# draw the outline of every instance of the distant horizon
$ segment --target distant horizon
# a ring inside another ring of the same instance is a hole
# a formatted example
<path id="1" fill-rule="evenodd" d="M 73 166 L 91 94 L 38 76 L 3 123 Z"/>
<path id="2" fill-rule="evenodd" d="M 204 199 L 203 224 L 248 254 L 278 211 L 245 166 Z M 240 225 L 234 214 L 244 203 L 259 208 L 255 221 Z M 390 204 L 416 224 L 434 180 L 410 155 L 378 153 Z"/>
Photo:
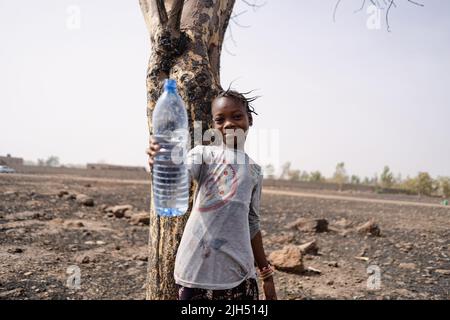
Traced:
<path id="1" fill-rule="evenodd" d="M 26 159 L 16 155 L 10 154 L 14 158 L 19 158 L 23 159 L 24 165 L 28 165 L 39 166 L 38 159 L 47 160 L 50 156 L 54 156 L 58 157 L 59 161 L 59 165 L 55 166 L 49 166 L 52 167 L 73 166 L 74 167 L 87 167 L 88 164 L 99 164 L 119 166 L 141 168 L 145 168 L 146 172 L 149 170 L 148 166 L 142 165 L 129 164 L 109 162 L 104 160 L 94 161 L 90 161 L 83 163 L 74 163 L 62 162 L 57 155 L 50 155 L 49 157 L 37 158 L 36 160 Z M 419 171 L 415 174 L 409 175 L 405 175 L 400 172 L 393 171 L 391 167 L 387 164 L 390 169 L 390 171 L 393 175 L 394 179 L 398 178 L 400 174 L 402 180 L 416 177 L 419 173 L 424 172 L 429 173 L 432 178 L 435 179 L 442 177 L 446 177 L 450 178 L 450 176 L 440 175 L 432 175 L 428 170 Z M 372 175 L 360 175 L 356 173 L 350 171 L 346 164 L 345 165 L 346 172 L 349 179 L 354 175 L 360 178 L 362 184 L 362 180 L 366 178 L 373 179 L 375 176 L 375 173 L 379 179 L 384 167 L 380 169 L 380 171 L 376 172 Z M 290 169 L 295 170 L 300 170 L 300 174 L 306 172 L 309 174 L 316 171 L 320 172 L 324 178 L 329 179 L 333 177 L 334 172 L 330 175 L 326 175 L 320 170 L 313 170 L 309 171 L 301 169 L 291 165 Z M 287 161 L 282 163 L 279 168 L 275 168 L 274 175 L 275 177 L 279 177 L 281 175 L 281 171 L 282 165 L 291 161 Z M 0 154 L 0 157 L 6 157 L 7 154 L 4 155 Z M 265 166 L 262 166 L 264 171 Z M 338 161 L 336 165 L 339 163 Z"/>
<path id="2" fill-rule="evenodd" d="M 362 5 L 358 2 L 341 2 L 333 20 L 333 11 L 337 1 L 285 0 L 282 5 L 275 1 L 266 1 L 263 7 L 253 10 L 240 1 L 236 1 L 235 14 L 240 13 L 237 23 L 231 21 L 221 58 L 221 85 L 226 88 L 233 81 L 233 87 L 244 92 L 257 89 L 254 94 L 262 96 L 253 103 L 257 113 L 249 136 L 259 138 L 259 146 L 265 147 L 259 133 L 266 131 L 276 131 L 278 167 L 289 161 L 294 169 L 310 172 L 318 170 L 325 176 L 331 177 L 338 162 L 344 162 L 349 176 L 372 177 L 388 165 L 393 173 L 411 177 L 426 171 L 433 177 L 450 176 L 450 54 L 450 2 L 428 0 L 423 8 L 404 1 L 390 11 L 390 33 L 382 12 L 378 18 L 368 11 L 354 12 Z M 148 142 L 146 78 L 147 65 L 151 50 L 148 33 L 138 2 L 69 0 L 53 1 L 46 0 L 21 2 L 0 0 L 0 35 L 3 41 L 0 56 L 0 107 L 0 153 L 18 155 L 31 161 L 57 154 L 61 162 L 74 164 L 103 162 L 146 167 Z M 247 153 L 262 166 L 271 161 L 269 154 L 259 158 L 258 149 L 249 148 Z"/>

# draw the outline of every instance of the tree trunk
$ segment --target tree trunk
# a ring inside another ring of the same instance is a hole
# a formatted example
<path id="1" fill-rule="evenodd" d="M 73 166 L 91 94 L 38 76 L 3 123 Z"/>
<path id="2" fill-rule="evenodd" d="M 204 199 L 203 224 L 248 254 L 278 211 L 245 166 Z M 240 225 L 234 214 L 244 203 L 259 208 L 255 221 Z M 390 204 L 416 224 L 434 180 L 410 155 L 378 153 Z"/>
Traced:
<path id="1" fill-rule="evenodd" d="M 202 121 L 202 130 L 207 129 L 210 121 L 210 106 L 212 100 L 221 88 L 220 81 L 220 58 L 225 32 L 230 19 L 235 0 L 139 0 L 140 5 L 150 34 L 152 50 L 147 72 L 147 111 L 149 131 L 152 135 L 152 114 L 157 100 L 162 92 L 163 79 L 170 78 L 177 80 L 178 90 L 186 105 L 192 142 L 194 121 Z M 190 204 L 187 214 L 181 217 L 173 218 L 158 217 L 154 210 L 152 189 L 151 191 L 149 257 L 147 283 L 147 299 L 155 300 L 166 299 L 176 299 L 177 294 L 173 276 L 175 257 L 184 228 L 192 207 L 192 201 L 196 186 L 192 184 L 190 195 Z"/>

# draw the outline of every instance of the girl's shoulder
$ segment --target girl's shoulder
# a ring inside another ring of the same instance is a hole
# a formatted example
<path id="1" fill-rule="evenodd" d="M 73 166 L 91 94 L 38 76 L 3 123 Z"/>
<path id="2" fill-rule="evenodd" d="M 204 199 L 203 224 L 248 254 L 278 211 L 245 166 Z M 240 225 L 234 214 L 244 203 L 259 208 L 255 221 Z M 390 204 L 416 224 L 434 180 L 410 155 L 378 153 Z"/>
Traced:
<path id="1" fill-rule="evenodd" d="M 256 163 L 250 163 L 249 166 L 250 172 L 252 176 L 256 183 L 259 183 L 261 179 L 262 181 L 263 174 L 261 166 Z"/>

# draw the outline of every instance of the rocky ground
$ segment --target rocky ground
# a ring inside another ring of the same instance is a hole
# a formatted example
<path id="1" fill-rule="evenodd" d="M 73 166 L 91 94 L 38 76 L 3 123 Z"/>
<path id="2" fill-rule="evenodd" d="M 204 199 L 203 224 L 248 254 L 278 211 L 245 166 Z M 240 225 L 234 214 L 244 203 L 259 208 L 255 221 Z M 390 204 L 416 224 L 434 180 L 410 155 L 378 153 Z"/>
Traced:
<path id="1" fill-rule="evenodd" d="M 270 186 L 265 186 L 261 206 L 261 222 L 267 254 L 278 269 L 275 278 L 279 299 L 449 299 L 450 277 L 450 207 L 439 206 L 437 199 L 400 195 L 356 194 L 354 198 L 385 199 L 390 202 L 352 201 L 353 194 L 326 191 L 290 190 L 284 194 L 275 193 Z M 145 213 L 149 206 L 149 186 L 145 180 L 102 179 L 64 175 L 15 174 L 11 175 L 1 174 L 0 179 L 0 299 L 145 299 L 146 264 L 148 233 L 148 219 Z M 330 194 L 343 198 L 325 198 Z"/>

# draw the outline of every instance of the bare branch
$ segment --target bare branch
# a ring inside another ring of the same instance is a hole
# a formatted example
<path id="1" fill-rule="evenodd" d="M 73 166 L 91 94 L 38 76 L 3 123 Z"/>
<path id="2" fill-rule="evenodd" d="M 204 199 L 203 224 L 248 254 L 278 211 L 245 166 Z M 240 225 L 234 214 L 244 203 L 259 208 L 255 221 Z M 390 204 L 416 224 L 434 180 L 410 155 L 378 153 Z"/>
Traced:
<path id="1" fill-rule="evenodd" d="M 336 3 L 333 13 L 333 21 L 336 22 L 336 12 L 341 1 L 342 0 L 338 0 Z"/>
<path id="2" fill-rule="evenodd" d="M 389 17 L 389 13 L 393 3 L 394 3 L 394 0 L 391 0 L 391 1 L 387 9 L 386 13 L 386 17 L 387 31 L 390 32 Z"/>
<path id="3" fill-rule="evenodd" d="M 156 5 L 158 12 L 159 20 L 162 25 L 165 25 L 168 21 L 168 17 L 164 2 L 164 0 L 154 0 L 156 1 Z"/>
<path id="4" fill-rule="evenodd" d="M 237 17 L 238 17 L 243 14 L 247 12 L 248 11 L 243 11 L 239 13 L 232 16 L 231 17 L 231 21 L 237 25 L 238 26 L 244 28 L 248 28 L 251 26 L 246 25 L 242 25 L 238 22 Z"/>
<path id="5" fill-rule="evenodd" d="M 236 18 L 243 14 L 247 12 L 247 10 L 245 10 L 237 14 L 231 16 L 231 19 Z"/>
<path id="6" fill-rule="evenodd" d="M 233 23 L 239 27 L 244 28 L 250 28 L 250 26 L 248 25 L 243 25 L 236 19 L 240 16 L 248 12 L 245 10 L 243 11 L 235 14 L 230 17 L 230 19 Z M 246 0 L 242 0 L 246 5 L 250 7 L 255 11 L 262 7 L 266 5 L 266 2 L 265 2 L 261 4 L 256 3 L 257 1 L 258 0 L 252 1 Z M 225 51 L 231 55 L 235 56 L 235 54 L 231 53 L 227 48 L 225 44 L 226 39 L 227 40 L 231 40 L 236 48 L 237 45 L 234 39 L 232 31 L 232 26 L 230 25 L 229 24 L 228 28 L 230 35 L 230 36 L 225 39 L 224 43 L 224 47 Z"/>
<path id="7" fill-rule="evenodd" d="M 385 19 L 386 19 L 387 31 L 390 32 L 390 27 L 389 20 L 390 14 L 392 7 L 397 8 L 397 3 L 393 0 L 369 0 L 371 4 L 377 8 L 379 10 L 383 10 L 386 8 L 383 6 L 387 6 L 386 10 Z M 333 11 L 333 21 L 336 22 L 336 12 L 342 0 L 337 0 Z M 362 11 L 365 7 L 367 3 L 367 0 L 362 0 L 362 4 L 360 8 L 354 11 L 354 13 L 356 13 Z M 415 5 L 422 7 L 425 5 L 414 0 L 405 0 L 408 2 Z"/>
<path id="8" fill-rule="evenodd" d="M 242 0 L 242 2 L 243 2 L 250 7 L 255 11 L 260 8 L 264 6 L 267 3 L 265 2 L 262 4 L 256 4 L 254 1 L 253 3 L 247 0 Z"/>
<path id="9" fill-rule="evenodd" d="M 169 26 L 174 30 L 180 31 L 180 26 L 183 9 L 185 2 L 185 0 L 175 0 L 171 9 L 169 17 Z"/>
<path id="10" fill-rule="evenodd" d="M 410 0 L 407 1 L 418 6 L 424 7 L 424 4 L 420 3 Z"/>
<path id="11" fill-rule="evenodd" d="M 366 0 L 363 0 L 363 2 L 361 8 L 353 12 L 356 13 L 362 11 L 365 6 Z"/>
<path id="12" fill-rule="evenodd" d="M 228 38 L 226 39 L 230 39 L 233 43 L 235 47 L 237 47 L 237 43 L 234 38 L 232 30 L 232 29 L 231 25 L 228 30 L 229 30 L 229 34 L 230 34 Z"/>
<path id="13" fill-rule="evenodd" d="M 223 46 L 224 50 L 230 55 L 232 56 L 236 56 L 236 54 L 235 54 L 228 50 L 228 49 L 225 42 L 224 41 Z"/>

